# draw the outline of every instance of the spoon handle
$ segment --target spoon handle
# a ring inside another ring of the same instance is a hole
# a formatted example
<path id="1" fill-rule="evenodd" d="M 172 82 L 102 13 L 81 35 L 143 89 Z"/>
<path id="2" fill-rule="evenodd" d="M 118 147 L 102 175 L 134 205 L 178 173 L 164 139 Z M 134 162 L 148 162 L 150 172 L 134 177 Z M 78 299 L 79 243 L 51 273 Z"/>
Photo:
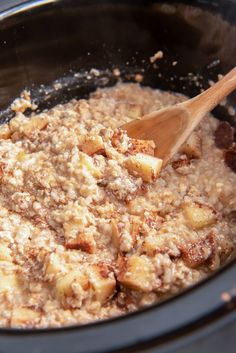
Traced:
<path id="1" fill-rule="evenodd" d="M 192 117 L 196 121 L 194 125 L 198 123 L 201 119 L 205 115 L 216 107 L 219 103 L 221 101 L 236 88 L 236 66 L 230 72 L 226 74 L 223 78 L 205 91 L 199 95 L 183 103 L 184 106 L 188 111 Z"/>

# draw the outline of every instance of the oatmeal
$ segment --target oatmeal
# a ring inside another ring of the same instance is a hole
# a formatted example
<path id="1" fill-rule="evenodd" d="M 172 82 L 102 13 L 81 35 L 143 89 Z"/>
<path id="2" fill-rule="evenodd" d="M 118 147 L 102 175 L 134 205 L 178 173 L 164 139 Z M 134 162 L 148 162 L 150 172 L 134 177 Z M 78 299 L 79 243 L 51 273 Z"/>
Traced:
<path id="1" fill-rule="evenodd" d="M 9 124 L 0 127 L 0 206 L 0 326 L 5 327 L 57 327 L 65 325 L 82 324 L 121 315 L 161 301 L 206 277 L 231 258 L 235 249 L 234 238 L 236 234 L 235 216 L 236 208 L 236 175 L 224 161 L 225 151 L 216 147 L 214 135 L 219 123 L 210 114 L 206 117 L 179 153 L 165 169 L 161 170 L 162 162 L 153 156 L 155 147 L 152 141 L 131 140 L 119 126 L 152 111 L 185 100 L 183 96 L 141 87 L 137 84 L 120 84 L 112 88 L 98 90 L 87 100 L 76 100 L 28 118 L 19 110 Z"/>

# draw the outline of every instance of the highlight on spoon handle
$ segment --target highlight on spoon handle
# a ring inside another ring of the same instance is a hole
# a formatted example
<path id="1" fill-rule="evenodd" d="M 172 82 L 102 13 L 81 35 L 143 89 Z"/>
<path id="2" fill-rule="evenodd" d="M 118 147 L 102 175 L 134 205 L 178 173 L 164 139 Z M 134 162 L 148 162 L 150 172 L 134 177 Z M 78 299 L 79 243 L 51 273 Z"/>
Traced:
<path id="1" fill-rule="evenodd" d="M 185 106 L 191 114 L 197 121 L 202 119 L 200 118 L 215 108 L 219 103 L 221 101 L 234 90 L 236 89 L 236 66 L 230 72 L 226 74 L 223 78 L 205 91 L 196 97 L 184 103 Z"/>

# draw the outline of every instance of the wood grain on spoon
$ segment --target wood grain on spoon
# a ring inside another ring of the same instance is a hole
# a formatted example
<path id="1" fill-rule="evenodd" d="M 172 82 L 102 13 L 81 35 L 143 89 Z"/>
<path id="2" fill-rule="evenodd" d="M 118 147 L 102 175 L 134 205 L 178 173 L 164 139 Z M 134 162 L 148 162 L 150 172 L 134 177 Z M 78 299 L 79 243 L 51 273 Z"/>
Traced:
<path id="1" fill-rule="evenodd" d="M 156 147 L 155 152 L 155 156 L 163 159 L 163 165 L 166 165 L 169 161 L 177 152 L 206 114 L 216 107 L 220 101 L 221 101 L 235 89 L 236 89 L 236 67 L 235 67 L 217 83 L 199 95 L 182 103 L 156 111 L 146 115 L 141 118 L 130 122 L 122 126 L 122 129 L 127 131 L 128 136 L 132 138 L 147 140 L 154 140 Z"/>

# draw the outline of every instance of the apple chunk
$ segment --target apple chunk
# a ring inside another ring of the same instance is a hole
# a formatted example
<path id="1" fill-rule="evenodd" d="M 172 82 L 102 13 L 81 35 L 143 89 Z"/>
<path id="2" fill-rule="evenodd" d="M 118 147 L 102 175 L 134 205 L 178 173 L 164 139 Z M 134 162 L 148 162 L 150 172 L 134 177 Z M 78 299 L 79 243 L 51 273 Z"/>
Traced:
<path id="1" fill-rule="evenodd" d="M 195 203 L 191 203 L 193 204 L 184 204 L 183 209 L 184 215 L 188 223 L 191 227 L 192 228 L 197 230 L 211 225 L 215 223 L 216 221 L 216 213 L 213 209 L 206 205 Z"/>
<path id="2" fill-rule="evenodd" d="M 130 289 L 139 291 L 144 292 L 149 292 L 152 290 L 154 281 L 155 281 L 155 276 L 154 267 L 151 261 L 145 256 L 140 256 L 132 255 L 131 257 L 124 259 L 125 263 L 122 264 L 120 272 L 118 276 L 118 281 L 126 287 Z"/>
<path id="3" fill-rule="evenodd" d="M 97 264 L 99 265 L 94 265 L 90 266 L 87 270 L 88 275 L 90 284 L 92 286 L 94 294 L 95 299 L 103 304 L 104 303 L 114 294 L 116 285 L 116 281 L 113 273 L 109 271 L 106 265 L 102 264 Z"/>
<path id="4" fill-rule="evenodd" d="M 15 327 L 23 325 L 27 325 L 31 324 L 36 321 L 34 320 L 39 320 L 40 318 L 40 312 L 37 311 L 30 308 L 22 307 L 18 307 L 20 308 L 14 308 L 12 312 L 11 323 L 12 326 Z"/>
<path id="5" fill-rule="evenodd" d="M 142 177 L 143 181 L 148 182 L 150 183 L 155 181 L 160 173 L 162 166 L 163 161 L 160 159 L 146 154 L 140 153 L 137 154 L 137 155 L 129 157 L 126 161 L 125 164 L 126 168 L 128 169 L 129 173 L 135 176 Z"/>
<path id="6" fill-rule="evenodd" d="M 98 154 L 104 154 L 105 152 L 104 144 L 102 138 L 99 136 L 95 136 L 91 137 L 88 137 L 84 142 L 82 147 L 81 148 L 83 152 L 91 156 L 91 155 Z"/>
<path id="7" fill-rule="evenodd" d="M 0 293 L 11 292 L 15 292 L 18 287 L 18 283 L 16 275 L 14 273 L 10 274 L 6 274 L 2 271 L 0 269 Z"/>

